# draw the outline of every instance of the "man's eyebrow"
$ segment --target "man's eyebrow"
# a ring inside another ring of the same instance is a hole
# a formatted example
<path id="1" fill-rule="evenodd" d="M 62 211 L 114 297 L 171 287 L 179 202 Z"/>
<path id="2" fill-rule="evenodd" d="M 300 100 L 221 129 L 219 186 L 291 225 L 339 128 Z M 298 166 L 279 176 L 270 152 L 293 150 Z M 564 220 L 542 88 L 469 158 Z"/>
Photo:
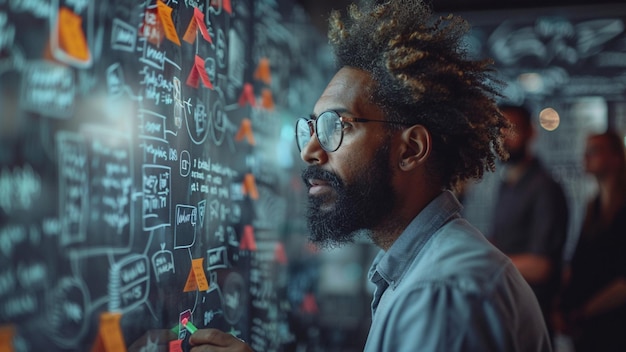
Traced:
<path id="1" fill-rule="evenodd" d="M 352 115 L 352 113 L 350 113 L 348 109 L 344 108 L 333 108 L 329 109 L 326 109 L 321 112 L 320 115 L 325 112 L 330 111 L 332 111 L 336 113 L 341 116 L 344 116 L 341 114 L 347 113 L 348 115 Z M 310 113 L 309 116 L 312 120 L 318 119 L 319 115 L 315 115 L 315 113 Z"/>

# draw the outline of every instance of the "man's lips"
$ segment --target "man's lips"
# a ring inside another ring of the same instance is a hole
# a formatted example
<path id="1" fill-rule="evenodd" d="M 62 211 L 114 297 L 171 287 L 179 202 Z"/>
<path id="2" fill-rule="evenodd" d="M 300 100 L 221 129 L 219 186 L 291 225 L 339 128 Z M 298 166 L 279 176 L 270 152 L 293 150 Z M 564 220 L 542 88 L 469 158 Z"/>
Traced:
<path id="1" fill-rule="evenodd" d="M 319 179 L 308 179 L 307 181 L 309 185 L 309 195 L 313 195 L 318 194 L 325 191 L 325 190 L 328 191 L 331 187 L 329 183 L 323 180 Z"/>

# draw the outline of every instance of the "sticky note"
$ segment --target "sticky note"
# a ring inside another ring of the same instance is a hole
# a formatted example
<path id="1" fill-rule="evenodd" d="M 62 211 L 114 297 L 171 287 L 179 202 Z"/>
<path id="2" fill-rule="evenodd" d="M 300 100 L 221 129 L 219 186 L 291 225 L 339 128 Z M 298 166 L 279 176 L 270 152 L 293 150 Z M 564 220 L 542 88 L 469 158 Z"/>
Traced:
<path id="1" fill-rule="evenodd" d="M 304 297 L 300 308 L 302 312 L 312 314 L 317 313 L 319 309 L 318 310 L 318 305 L 317 305 L 315 296 L 311 293 L 307 293 Z"/>
<path id="2" fill-rule="evenodd" d="M 0 327 L 0 352 L 14 352 L 13 340 L 15 332 L 15 329 L 13 325 L 6 325 Z"/>
<path id="3" fill-rule="evenodd" d="M 200 30 L 201 34 L 204 39 L 210 43 L 213 43 L 206 26 L 204 22 L 204 14 L 196 7 L 194 10 L 194 14 L 191 19 L 184 36 L 183 35 L 183 40 L 191 44 L 195 41 L 196 37 L 197 31 Z"/>
<path id="4" fill-rule="evenodd" d="M 254 230 L 252 226 L 247 224 L 244 228 L 242 236 L 240 242 L 239 249 L 244 250 L 252 251 L 256 251 L 257 249 L 256 242 L 254 236 Z"/>
<path id="5" fill-rule="evenodd" d="M 64 52 L 73 58 L 82 61 L 88 61 L 90 58 L 90 54 L 86 39 L 82 27 L 82 18 L 71 10 L 65 7 L 61 7 L 58 14 L 58 19 L 59 43 Z"/>
<path id="6" fill-rule="evenodd" d="M 199 87 L 199 81 L 202 80 L 204 86 L 208 88 L 213 89 L 214 88 L 210 80 L 206 71 L 204 59 L 197 55 L 196 55 L 194 59 L 194 63 L 186 81 L 186 84 L 192 87 L 197 88 Z"/>
<path id="7" fill-rule="evenodd" d="M 238 103 L 238 105 L 243 106 L 247 103 L 253 107 L 257 106 L 256 105 L 255 101 L 255 97 L 252 84 L 248 83 L 245 83 L 243 87 L 242 93 L 239 98 Z"/>
<path id="8" fill-rule="evenodd" d="M 100 321 L 99 328 L 95 343 L 92 348 L 92 352 L 124 352 L 126 349 L 123 335 L 120 327 L 121 313 L 113 312 L 105 312 L 100 315 Z"/>
<path id="9" fill-rule="evenodd" d="M 261 58 L 254 73 L 254 78 L 263 82 L 264 83 L 269 85 L 271 83 L 270 62 L 268 58 Z"/>
<path id="10" fill-rule="evenodd" d="M 211 6 L 215 7 L 219 7 L 221 1 L 221 5 L 224 10 L 225 11 L 229 14 L 232 14 L 232 10 L 231 1 L 229 0 L 211 0 Z"/>
<path id="11" fill-rule="evenodd" d="M 182 345 L 182 340 L 174 340 L 169 342 L 169 352 L 183 352 Z"/>
<path id="12" fill-rule="evenodd" d="M 201 291 L 208 291 L 209 287 L 208 281 L 204 272 L 203 263 L 204 258 L 198 258 L 192 260 L 192 268 L 191 268 L 183 291 L 186 292 L 193 291 L 197 289 Z"/>
<path id="13" fill-rule="evenodd" d="M 160 0 L 157 0 L 157 11 L 159 19 L 165 33 L 166 38 L 180 46 L 181 44 L 177 34 L 176 29 L 171 17 L 172 9 Z"/>
<path id="14" fill-rule="evenodd" d="M 274 250 L 274 257 L 276 261 L 277 262 L 283 265 L 287 264 L 288 262 L 287 258 L 286 251 L 283 244 L 281 242 L 277 242 L 275 247 Z"/>
<path id="15" fill-rule="evenodd" d="M 244 195 L 248 195 L 253 199 L 257 200 L 259 197 L 258 191 L 256 185 L 255 179 L 253 174 L 249 173 L 244 176 L 244 180 L 242 186 L 242 190 Z"/>
<path id="16" fill-rule="evenodd" d="M 140 27 L 139 34 L 147 39 L 151 43 L 158 46 L 162 41 L 164 37 L 162 27 L 159 21 L 159 17 L 156 9 L 147 9 L 144 13 L 144 18 L 142 23 Z"/>
<path id="17" fill-rule="evenodd" d="M 266 88 L 265 87 L 262 91 L 261 98 L 261 103 L 262 107 L 268 110 L 274 110 L 274 103 L 272 94 L 270 89 Z"/>
<path id="18" fill-rule="evenodd" d="M 235 136 L 235 141 L 240 141 L 246 138 L 247 142 L 251 145 L 255 145 L 255 141 L 252 129 L 252 127 L 250 119 L 246 118 L 244 118 L 241 123 L 238 131 Z"/>

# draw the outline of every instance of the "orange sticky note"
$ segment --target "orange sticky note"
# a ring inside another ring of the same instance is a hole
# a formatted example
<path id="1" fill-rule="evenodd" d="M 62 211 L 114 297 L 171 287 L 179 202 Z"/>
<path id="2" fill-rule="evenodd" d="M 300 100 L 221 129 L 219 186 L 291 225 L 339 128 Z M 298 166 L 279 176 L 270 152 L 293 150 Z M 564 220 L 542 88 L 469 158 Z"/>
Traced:
<path id="1" fill-rule="evenodd" d="M 201 291 L 208 291 L 209 287 L 208 281 L 204 272 L 203 263 L 204 258 L 192 259 L 192 267 L 189 273 L 186 284 L 184 288 L 184 292 L 194 291 L 194 290 L 198 289 Z"/>
<path id="2" fill-rule="evenodd" d="M 255 141 L 253 133 L 250 119 L 246 118 L 244 118 L 241 123 L 238 131 L 236 135 L 235 136 L 235 140 L 240 142 L 243 138 L 247 138 L 246 139 L 250 145 L 255 145 Z"/>
<path id="3" fill-rule="evenodd" d="M 201 34 L 206 41 L 212 44 L 212 39 L 209 34 L 206 26 L 204 22 L 204 15 L 198 8 L 194 8 L 194 14 L 188 26 L 185 34 L 183 40 L 191 44 L 195 41 L 197 31 L 200 30 Z"/>
<path id="4" fill-rule="evenodd" d="M 262 89 L 261 102 L 262 107 L 268 110 L 274 110 L 274 103 L 272 94 L 270 89 L 266 88 Z"/>
<path id="5" fill-rule="evenodd" d="M 197 89 L 199 85 L 199 80 L 202 80 L 204 86 L 208 88 L 213 89 L 214 88 L 210 80 L 206 71 L 204 59 L 196 55 L 194 60 L 194 64 L 192 68 L 186 81 L 186 84 Z"/>
<path id="6" fill-rule="evenodd" d="M 121 313 L 111 312 L 105 312 L 100 315 L 100 323 L 97 338 L 92 348 L 92 352 L 113 352 L 118 351 L 122 352 L 126 351 L 126 348 L 123 335 L 120 327 Z"/>
<path id="7" fill-rule="evenodd" d="M 242 186 L 242 190 L 244 195 L 247 194 L 253 199 L 258 199 L 259 197 L 258 191 L 256 185 L 255 179 L 253 174 L 249 173 L 244 176 L 244 180 Z"/>
<path id="8" fill-rule="evenodd" d="M 89 60 L 90 56 L 89 50 L 82 27 L 82 18 L 69 9 L 61 6 L 58 15 L 59 43 L 61 48 L 70 56 L 76 59 L 83 61 Z"/>
<path id="9" fill-rule="evenodd" d="M 242 93 L 239 98 L 238 103 L 241 106 L 245 106 L 246 104 L 247 103 L 254 107 L 256 106 L 254 93 L 252 84 L 248 83 L 244 83 L 243 89 Z"/>
<path id="10" fill-rule="evenodd" d="M 252 226 L 247 224 L 244 228 L 243 234 L 240 242 L 239 249 L 244 250 L 252 251 L 256 251 L 257 249 L 256 242 L 254 236 L 254 230 Z"/>
<path id="11" fill-rule="evenodd" d="M 254 78 L 263 82 L 269 85 L 271 82 L 270 63 L 268 58 L 261 58 L 254 73 Z"/>
<path id="12" fill-rule="evenodd" d="M 13 341 L 14 336 L 15 332 L 15 329 L 13 325 L 6 325 L 1 327 L 0 328 L 0 352 L 14 352 Z"/>
<path id="13" fill-rule="evenodd" d="M 159 19 L 165 33 L 165 36 L 171 41 L 180 46 L 181 44 L 177 34 L 176 29 L 171 17 L 172 9 L 160 0 L 157 0 L 157 11 Z"/>
<path id="14" fill-rule="evenodd" d="M 183 352 L 182 347 L 182 340 L 174 340 L 169 342 L 169 352 Z"/>

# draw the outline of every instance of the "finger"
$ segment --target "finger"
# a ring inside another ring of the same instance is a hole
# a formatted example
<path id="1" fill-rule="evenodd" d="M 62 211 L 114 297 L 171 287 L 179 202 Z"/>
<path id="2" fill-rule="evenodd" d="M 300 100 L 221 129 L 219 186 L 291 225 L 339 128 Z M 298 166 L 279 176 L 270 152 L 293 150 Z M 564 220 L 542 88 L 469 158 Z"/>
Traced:
<path id="1" fill-rule="evenodd" d="M 221 331 L 217 329 L 208 328 L 210 329 L 201 329 L 197 331 L 191 335 L 189 340 L 190 344 L 194 346 L 203 344 L 207 344 L 215 346 L 227 346 L 239 340 L 230 334 Z"/>

